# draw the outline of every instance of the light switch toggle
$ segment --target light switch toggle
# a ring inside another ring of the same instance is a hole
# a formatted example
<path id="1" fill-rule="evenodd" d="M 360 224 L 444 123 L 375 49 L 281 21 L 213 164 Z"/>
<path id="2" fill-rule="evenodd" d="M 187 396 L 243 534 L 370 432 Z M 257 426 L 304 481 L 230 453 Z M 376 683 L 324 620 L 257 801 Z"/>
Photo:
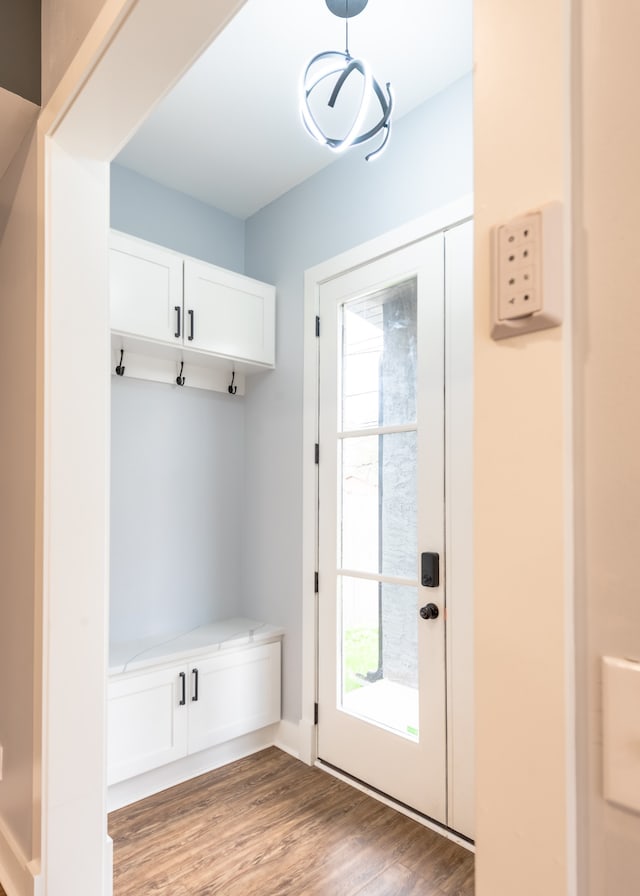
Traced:
<path id="1" fill-rule="evenodd" d="M 602 657 L 603 735 L 603 778 L 605 798 L 623 808 L 640 812 L 640 662 L 624 658 Z"/>

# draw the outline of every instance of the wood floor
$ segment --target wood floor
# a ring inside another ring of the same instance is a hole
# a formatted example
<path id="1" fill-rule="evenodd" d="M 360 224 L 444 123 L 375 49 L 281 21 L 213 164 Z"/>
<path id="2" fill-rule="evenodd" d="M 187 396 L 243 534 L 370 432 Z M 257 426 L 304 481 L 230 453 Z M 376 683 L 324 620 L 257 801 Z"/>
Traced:
<path id="1" fill-rule="evenodd" d="M 473 854 L 318 769 L 310 768 L 273 747 L 109 815 L 109 831 L 114 841 L 114 896 L 298 896 L 471 896 L 473 892 Z"/>

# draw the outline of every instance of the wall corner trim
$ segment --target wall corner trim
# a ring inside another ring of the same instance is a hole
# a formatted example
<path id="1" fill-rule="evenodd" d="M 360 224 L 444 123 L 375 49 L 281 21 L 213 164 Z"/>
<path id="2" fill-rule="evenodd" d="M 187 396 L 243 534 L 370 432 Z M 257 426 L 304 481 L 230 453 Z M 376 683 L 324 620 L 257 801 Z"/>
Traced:
<path id="1" fill-rule="evenodd" d="M 38 860 L 28 861 L 4 821 L 0 818 L 0 878 L 9 896 L 41 896 L 42 891 L 41 887 L 40 864 Z"/>

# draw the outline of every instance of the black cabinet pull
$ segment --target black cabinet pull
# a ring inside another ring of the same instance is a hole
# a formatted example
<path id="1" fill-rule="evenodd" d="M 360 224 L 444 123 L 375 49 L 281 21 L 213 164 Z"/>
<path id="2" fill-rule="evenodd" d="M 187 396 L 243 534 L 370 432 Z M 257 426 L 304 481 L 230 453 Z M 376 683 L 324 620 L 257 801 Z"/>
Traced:
<path id="1" fill-rule="evenodd" d="M 194 337 L 194 310 L 189 308 L 188 312 L 190 319 L 190 334 L 188 337 L 188 341 L 193 341 Z"/>
<path id="2" fill-rule="evenodd" d="M 175 338 L 179 338 L 181 334 L 181 310 L 180 306 L 175 306 L 175 309 L 177 317 L 177 322 L 176 324 L 177 328 L 175 334 Z"/>
<path id="3" fill-rule="evenodd" d="M 198 701 L 198 690 L 199 674 L 197 668 L 193 668 L 192 673 L 194 676 L 194 692 L 192 698 L 193 703 Z"/>
<path id="4" fill-rule="evenodd" d="M 181 686 L 181 692 L 182 694 L 180 702 L 179 700 L 179 705 L 182 706 L 186 704 L 186 672 L 180 672 Z"/>

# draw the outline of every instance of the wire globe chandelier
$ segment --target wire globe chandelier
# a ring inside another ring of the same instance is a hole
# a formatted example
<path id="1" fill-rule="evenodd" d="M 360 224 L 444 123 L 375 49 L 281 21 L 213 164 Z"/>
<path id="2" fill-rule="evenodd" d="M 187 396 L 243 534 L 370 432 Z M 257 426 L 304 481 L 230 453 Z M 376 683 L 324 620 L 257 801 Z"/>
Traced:
<path id="1" fill-rule="evenodd" d="M 393 99 L 390 82 L 386 82 L 386 93 L 373 76 L 367 63 L 362 59 L 352 57 L 349 51 L 349 20 L 363 11 L 369 0 L 326 0 L 326 5 L 333 14 L 345 19 L 345 51 L 332 50 L 319 53 L 310 60 L 303 74 L 301 84 L 301 114 L 306 130 L 316 141 L 337 153 L 369 141 L 382 133 L 382 142 L 364 158 L 368 161 L 379 155 L 387 145 L 390 136 Z M 327 126 L 322 126 L 312 101 L 333 84 L 326 105 L 333 111 L 340 94 L 359 74 L 361 82 L 360 98 L 351 114 L 351 121 L 342 137 L 329 136 Z M 376 102 L 379 106 L 379 115 L 373 123 L 372 117 Z"/>

